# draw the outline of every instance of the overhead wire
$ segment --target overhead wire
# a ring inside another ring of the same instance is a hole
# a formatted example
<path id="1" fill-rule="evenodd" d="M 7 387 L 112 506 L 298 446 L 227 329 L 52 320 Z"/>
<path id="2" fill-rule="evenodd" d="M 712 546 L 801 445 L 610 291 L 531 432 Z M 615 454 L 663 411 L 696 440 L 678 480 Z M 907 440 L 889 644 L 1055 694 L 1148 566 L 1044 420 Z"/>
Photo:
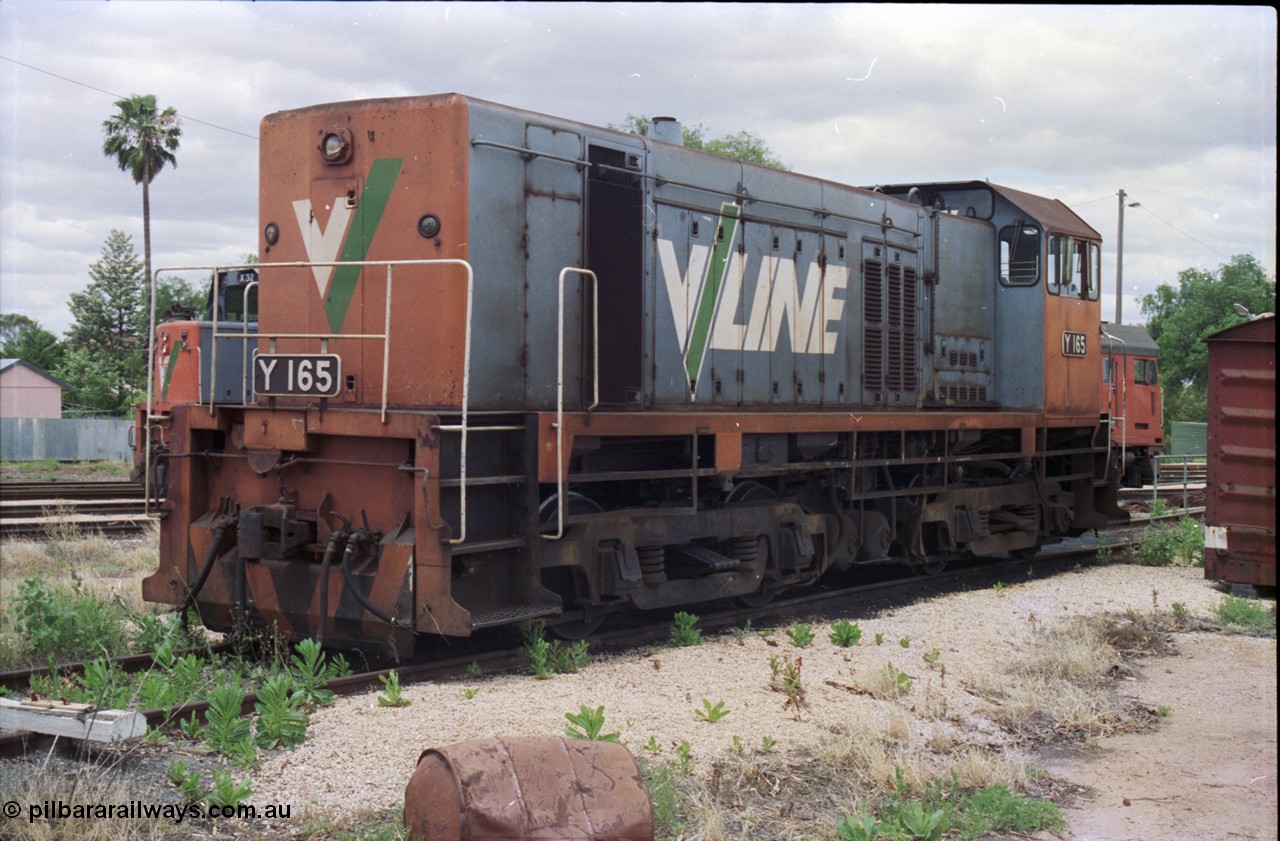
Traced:
<path id="1" fill-rule="evenodd" d="M 100 93 L 119 99 L 127 99 L 125 95 L 110 91 L 25 63 L 4 55 L 0 55 L 0 59 L 4 60 L 21 67 Z M 260 139 L 255 135 L 248 134 L 235 129 L 202 120 L 179 112 L 178 116 L 185 120 L 256 141 Z"/>

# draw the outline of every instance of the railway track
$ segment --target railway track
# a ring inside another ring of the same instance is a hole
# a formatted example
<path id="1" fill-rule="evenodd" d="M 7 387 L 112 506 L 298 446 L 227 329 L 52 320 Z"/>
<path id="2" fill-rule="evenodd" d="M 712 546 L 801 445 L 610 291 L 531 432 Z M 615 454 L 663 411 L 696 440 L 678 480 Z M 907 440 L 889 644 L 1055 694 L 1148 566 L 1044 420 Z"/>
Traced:
<path id="1" fill-rule="evenodd" d="M 114 536 L 136 534 L 144 531 L 151 519 L 145 515 L 144 489 L 140 484 L 129 482 L 12 482 L 0 483 L 0 538 L 39 538 L 68 529 Z"/>
<path id="2" fill-rule="evenodd" d="M 1140 542 L 1149 523 L 1203 513 L 1201 509 L 1153 518 L 1102 533 L 1105 539 L 1087 535 L 1044 548 L 1033 560 L 1017 559 L 964 563 L 934 574 L 906 575 L 844 589 L 813 588 L 756 608 L 723 607 L 699 612 L 699 628 L 705 632 L 722 631 L 743 627 L 747 622 L 764 623 L 853 611 L 863 615 L 959 588 L 991 586 L 991 582 L 1026 576 L 1049 577 L 1072 569 L 1077 565 L 1097 558 L 1100 548 L 1130 549 Z M 324 686 L 336 695 L 351 694 L 380 688 L 382 679 L 394 668 L 403 684 L 462 676 L 477 665 L 487 674 L 513 670 L 522 666 L 521 648 L 510 646 L 511 629 L 490 632 L 425 653 L 422 659 L 411 663 L 385 664 L 364 672 L 329 681 Z M 639 614 L 628 626 L 593 634 L 588 638 L 594 651 L 623 649 L 663 642 L 669 631 L 669 612 L 658 612 Z M 200 699 L 173 709 L 140 710 L 152 727 L 181 720 L 194 714 L 202 719 L 210 704 Z M 27 733 L 0 733 L 0 757 L 19 754 L 46 738 Z M 0 685 L 13 692 L 25 692 L 32 674 L 48 674 L 48 667 L 0 673 Z M 137 655 L 117 660 L 125 671 L 141 671 L 152 667 L 151 655 Z M 252 713 L 258 697 L 248 692 L 242 706 L 243 716 Z M 83 668 L 83 662 L 59 665 L 60 674 L 72 674 Z"/>

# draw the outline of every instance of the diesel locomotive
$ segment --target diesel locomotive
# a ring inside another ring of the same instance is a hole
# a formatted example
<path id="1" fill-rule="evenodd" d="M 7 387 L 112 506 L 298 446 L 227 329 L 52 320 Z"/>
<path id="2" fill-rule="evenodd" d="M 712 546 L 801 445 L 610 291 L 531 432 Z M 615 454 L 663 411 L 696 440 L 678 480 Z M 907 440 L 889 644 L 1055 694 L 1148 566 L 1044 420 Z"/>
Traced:
<path id="1" fill-rule="evenodd" d="M 1019 553 L 1104 524 L 1116 511 L 1107 408 L 1101 404 L 1100 235 L 1061 202 L 982 181 L 853 187 L 683 148 L 677 122 L 659 118 L 644 137 L 450 94 L 318 105 L 269 115 L 261 122 L 259 264 L 221 267 L 208 316 L 157 325 L 150 400 L 138 410 L 138 461 L 161 519 L 161 564 L 143 584 L 147 600 L 195 608 L 213 630 L 272 627 L 289 637 L 406 653 L 420 635 L 466 636 L 482 628 L 536 619 L 573 638 L 619 609 L 657 610 L 722 598 L 762 604 L 780 591 L 868 564 L 902 563 L 932 571 L 955 558 Z"/>
<path id="2" fill-rule="evenodd" d="M 1102 405 L 1111 419 L 1112 470 L 1118 472 L 1123 487 L 1140 487 L 1154 483 L 1157 477 L 1156 458 L 1163 449 L 1162 393 L 1158 373 L 1158 346 L 1143 326 L 1103 323 L 1102 328 Z"/>

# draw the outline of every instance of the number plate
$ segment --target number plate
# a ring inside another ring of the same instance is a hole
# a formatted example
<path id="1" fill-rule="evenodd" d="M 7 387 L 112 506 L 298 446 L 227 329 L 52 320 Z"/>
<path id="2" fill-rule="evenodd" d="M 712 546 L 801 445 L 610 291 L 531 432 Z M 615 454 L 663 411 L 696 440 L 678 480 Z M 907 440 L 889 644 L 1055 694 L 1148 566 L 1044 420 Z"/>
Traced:
<path id="1" fill-rule="evenodd" d="M 266 354 L 255 357 L 254 368 L 254 391 L 257 396 L 289 396 L 334 397 L 339 394 L 341 383 L 341 357 L 331 354 L 315 355 Z"/>
<path id="2" fill-rule="evenodd" d="M 1068 331 L 1064 331 L 1062 335 L 1062 352 L 1064 356 L 1075 357 L 1083 357 L 1087 355 L 1087 336 L 1083 333 Z"/>

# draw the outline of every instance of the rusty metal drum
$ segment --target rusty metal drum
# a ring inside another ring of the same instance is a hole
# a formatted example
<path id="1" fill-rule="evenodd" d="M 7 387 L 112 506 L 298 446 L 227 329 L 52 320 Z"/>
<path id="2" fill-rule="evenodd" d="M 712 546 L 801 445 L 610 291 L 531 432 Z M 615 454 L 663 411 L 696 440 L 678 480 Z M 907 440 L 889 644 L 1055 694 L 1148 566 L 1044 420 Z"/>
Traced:
<path id="1" fill-rule="evenodd" d="M 634 758 L 621 744 L 554 737 L 498 737 L 467 741 L 423 752 L 405 790 L 404 823 L 411 837 L 425 841 L 515 841 L 519 839 L 546 841 L 652 841 L 654 834 L 653 809 Z"/>

